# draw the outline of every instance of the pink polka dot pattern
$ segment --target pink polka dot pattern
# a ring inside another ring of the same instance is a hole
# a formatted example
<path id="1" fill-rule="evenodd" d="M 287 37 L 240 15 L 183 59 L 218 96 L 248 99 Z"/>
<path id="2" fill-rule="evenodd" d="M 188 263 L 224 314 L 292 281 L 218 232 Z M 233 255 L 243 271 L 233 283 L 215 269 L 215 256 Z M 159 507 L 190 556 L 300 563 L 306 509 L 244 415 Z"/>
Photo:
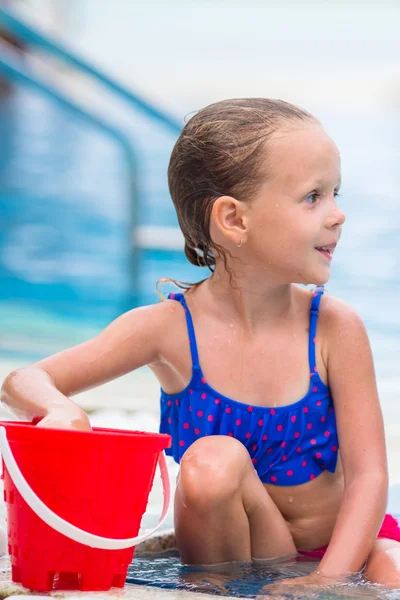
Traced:
<path id="1" fill-rule="evenodd" d="M 319 302 L 322 290 L 313 296 L 310 318 L 309 356 L 310 382 L 308 393 L 297 402 L 286 405 L 275 404 L 266 391 L 265 395 L 268 406 L 253 405 L 231 399 L 216 391 L 208 384 L 199 364 L 198 353 L 192 320 L 183 295 L 177 292 L 173 298 L 187 310 L 182 316 L 187 322 L 193 365 L 192 378 L 187 388 L 174 396 L 161 392 L 161 415 L 160 432 L 171 434 L 173 445 L 165 452 L 179 462 L 185 452 L 195 440 L 207 436 L 218 436 L 235 437 L 245 447 L 262 482 L 283 486 L 299 485 L 317 477 L 325 470 L 335 472 L 339 448 L 334 408 L 329 388 L 323 383 L 318 374 L 315 358 L 315 339 Z M 217 376 L 217 365 L 213 377 Z"/>

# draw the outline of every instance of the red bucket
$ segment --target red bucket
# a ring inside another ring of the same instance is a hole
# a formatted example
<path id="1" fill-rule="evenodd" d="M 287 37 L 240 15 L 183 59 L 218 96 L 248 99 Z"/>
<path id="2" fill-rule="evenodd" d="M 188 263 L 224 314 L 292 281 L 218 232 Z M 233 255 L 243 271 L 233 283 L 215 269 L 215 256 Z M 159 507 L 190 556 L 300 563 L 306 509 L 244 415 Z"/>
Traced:
<path id="1" fill-rule="evenodd" d="M 0 447 L 3 460 L 4 496 L 7 506 L 8 532 L 8 550 L 11 558 L 12 580 L 30 589 L 43 592 L 54 589 L 107 590 L 114 586 L 123 588 L 128 567 L 133 557 L 134 546 L 148 537 L 160 526 L 167 513 L 170 497 L 169 482 L 163 450 L 170 445 L 170 436 L 166 435 L 99 428 L 95 428 L 90 432 L 38 428 L 30 423 L 14 422 L 0 422 Z M 161 517 L 155 529 L 138 537 L 141 520 L 147 505 L 157 463 L 160 465 L 164 489 L 164 505 Z"/>

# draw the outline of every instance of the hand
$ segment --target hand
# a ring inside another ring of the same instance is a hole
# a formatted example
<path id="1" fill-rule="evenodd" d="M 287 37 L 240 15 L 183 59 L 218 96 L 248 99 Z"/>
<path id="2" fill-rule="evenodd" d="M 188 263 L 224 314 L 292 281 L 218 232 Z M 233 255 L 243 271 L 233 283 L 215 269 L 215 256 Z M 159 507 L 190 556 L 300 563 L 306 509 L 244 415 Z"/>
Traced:
<path id="1" fill-rule="evenodd" d="M 274 600 L 280 597 L 275 594 L 281 594 L 286 598 L 288 593 L 304 594 L 305 589 L 322 590 L 341 583 L 337 578 L 323 576 L 316 571 L 308 575 L 285 579 L 277 581 L 262 588 L 264 592 L 267 592 L 274 595 Z M 259 596 L 260 600 L 265 600 L 265 596 Z"/>
<path id="2" fill-rule="evenodd" d="M 226 583 L 229 582 L 229 577 L 225 576 L 221 573 L 209 571 L 200 570 L 196 571 L 192 571 L 182 574 L 181 578 L 184 583 L 189 584 L 198 588 L 202 591 L 211 594 L 218 593 L 226 596 L 229 591 L 226 587 Z"/>
<path id="3" fill-rule="evenodd" d="M 38 427 L 45 428 L 66 429 L 70 429 L 86 431 L 91 431 L 91 425 L 87 414 L 77 406 L 75 407 L 66 407 L 54 409 L 51 411 L 45 417 L 37 419 L 33 419 L 33 421 Z"/>

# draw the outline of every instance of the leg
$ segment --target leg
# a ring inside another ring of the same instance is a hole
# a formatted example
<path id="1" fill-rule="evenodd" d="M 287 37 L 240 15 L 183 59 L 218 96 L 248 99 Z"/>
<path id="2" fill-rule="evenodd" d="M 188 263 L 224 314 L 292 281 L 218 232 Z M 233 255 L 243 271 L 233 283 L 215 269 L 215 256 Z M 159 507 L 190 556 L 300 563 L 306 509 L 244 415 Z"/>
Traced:
<path id="1" fill-rule="evenodd" d="M 259 479 L 245 447 L 238 441 L 227 436 L 209 436 L 198 440 L 187 450 L 182 459 L 180 473 L 175 498 L 175 524 L 176 538 L 182 561 L 186 563 L 207 565 L 233 561 L 249 561 L 253 558 L 267 559 L 296 553 L 296 549 L 286 522 Z"/>
<path id="2" fill-rule="evenodd" d="M 390 588 L 400 588 L 400 542 L 389 539 L 381 538 L 376 540 L 368 560 L 366 568 L 364 572 L 366 579 L 373 583 L 378 583 Z"/>

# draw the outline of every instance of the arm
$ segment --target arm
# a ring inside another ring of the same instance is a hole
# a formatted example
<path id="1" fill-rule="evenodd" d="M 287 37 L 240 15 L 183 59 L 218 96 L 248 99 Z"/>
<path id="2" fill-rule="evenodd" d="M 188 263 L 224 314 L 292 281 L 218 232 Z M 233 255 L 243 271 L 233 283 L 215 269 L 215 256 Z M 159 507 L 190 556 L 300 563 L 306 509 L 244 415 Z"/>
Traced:
<path id="1" fill-rule="evenodd" d="M 376 386 L 373 361 L 367 334 L 361 320 L 351 309 L 334 299 L 327 298 L 325 304 L 327 313 L 326 326 L 328 343 L 326 355 L 330 386 L 334 402 L 344 474 L 344 495 L 329 547 L 319 566 L 318 570 L 321 576 L 338 578 L 361 569 L 372 548 L 384 516 L 387 500 L 388 477 L 383 422 Z"/>
<path id="2" fill-rule="evenodd" d="M 82 429 L 91 429 L 86 414 L 68 397 L 102 384 L 142 366 L 160 360 L 160 340 L 168 324 L 169 301 L 133 310 L 118 318 L 96 337 L 84 343 L 56 354 L 30 366 L 13 372 L 7 377 L 2 386 L 0 400 L 19 418 L 29 420 L 41 418 L 40 426 L 71 427 Z"/>

